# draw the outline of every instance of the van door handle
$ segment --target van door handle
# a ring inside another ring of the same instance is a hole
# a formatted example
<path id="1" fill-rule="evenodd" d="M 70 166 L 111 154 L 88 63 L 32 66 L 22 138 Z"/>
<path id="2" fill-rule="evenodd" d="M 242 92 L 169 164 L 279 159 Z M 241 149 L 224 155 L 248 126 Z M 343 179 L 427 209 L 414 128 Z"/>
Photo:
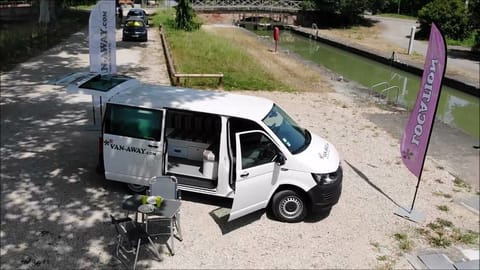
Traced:
<path id="1" fill-rule="evenodd" d="M 148 147 L 155 148 L 159 148 L 157 147 L 159 146 L 155 145 L 148 144 Z"/>
<path id="2" fill-rule="evenodd" d="M 243 178 L 249 176 L 249 173 L 247 172 L 244 173 L 239 176 Z"/>

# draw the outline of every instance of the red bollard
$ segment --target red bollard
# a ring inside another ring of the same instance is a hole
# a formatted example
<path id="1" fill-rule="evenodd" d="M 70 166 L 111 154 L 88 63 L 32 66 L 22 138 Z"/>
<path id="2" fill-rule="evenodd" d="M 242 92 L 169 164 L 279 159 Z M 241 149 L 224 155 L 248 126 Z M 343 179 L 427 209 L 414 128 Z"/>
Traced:
<path id="1" fill-rule="evenodd" d="M 273 37 L 275 41 L 275 52 L 277 52 L 277 46 L 280 36 L 280 31 L 278 27 L 274 27 L 273 32 Z"/>

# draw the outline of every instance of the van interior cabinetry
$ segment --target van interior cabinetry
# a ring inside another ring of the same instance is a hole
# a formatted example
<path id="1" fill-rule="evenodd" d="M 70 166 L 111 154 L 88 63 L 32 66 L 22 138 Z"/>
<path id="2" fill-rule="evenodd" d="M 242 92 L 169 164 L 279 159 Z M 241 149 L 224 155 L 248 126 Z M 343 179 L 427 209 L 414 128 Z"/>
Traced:
<path id="1" fill-rule="evenodd" d="M 171 173 L 199 179 L 212 181 L 217 179 L 218 161 L 218 148 L 214 146 L 219 145 L 220 117 L 206 114 L 198 114 L 193 112 L 177 111 L 167 111 L 166 129 L 167 145 L 167 173 Z M 182 178 L 178 178 L 181 183 Z"/>
<path id="2" fill-rule="evenodd" d="M 210 145 L 206 143 L 197 142 L 168 138 L 168 153 L 169 157 L 177 157 L 184 158 L 195 161 L 202 161 L 203 155 L 203 151 L 205 151 Z"/>

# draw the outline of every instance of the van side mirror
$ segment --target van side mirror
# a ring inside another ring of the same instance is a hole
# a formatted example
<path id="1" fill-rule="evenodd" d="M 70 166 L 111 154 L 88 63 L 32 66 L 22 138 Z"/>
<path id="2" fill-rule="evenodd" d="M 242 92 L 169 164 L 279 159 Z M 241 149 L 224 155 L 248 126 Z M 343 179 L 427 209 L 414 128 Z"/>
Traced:
<path id="1" fill-rule="evenodd" d="M 275 161 L 278 166 L 281 166 L 285 164 L 286 159 L 284 155 L 280 152 L 279 152 L 275 158 Z"/>

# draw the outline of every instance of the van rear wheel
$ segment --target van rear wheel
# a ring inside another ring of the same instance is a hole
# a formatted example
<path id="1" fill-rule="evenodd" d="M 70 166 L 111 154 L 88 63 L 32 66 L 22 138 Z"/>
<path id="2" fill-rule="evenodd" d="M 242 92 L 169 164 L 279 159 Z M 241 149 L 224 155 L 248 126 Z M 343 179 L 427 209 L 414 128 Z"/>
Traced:
<path id="1" fill-rule="evenodd" d="M 128 184 L 127 186 L 129 190 L 136 194 L 143 193 L 146 191 L 147 187 L 142 185 L 132 184 Z"/>
<path id="2" fill-rule="evenodd" d="M 307 207 L 304 198 L 299 194 L 295 191 L 291 190 L 283 190 L 278 192 L 273 196 L 272 203 L 272 210 L 274 215 L 278 220 L 291 223 L 296 222 L 300 222 L 306 217 L 307 213 Z"/>

